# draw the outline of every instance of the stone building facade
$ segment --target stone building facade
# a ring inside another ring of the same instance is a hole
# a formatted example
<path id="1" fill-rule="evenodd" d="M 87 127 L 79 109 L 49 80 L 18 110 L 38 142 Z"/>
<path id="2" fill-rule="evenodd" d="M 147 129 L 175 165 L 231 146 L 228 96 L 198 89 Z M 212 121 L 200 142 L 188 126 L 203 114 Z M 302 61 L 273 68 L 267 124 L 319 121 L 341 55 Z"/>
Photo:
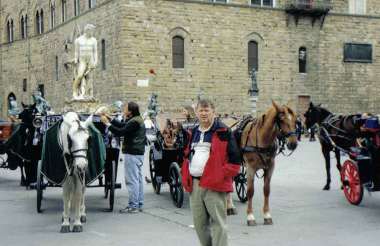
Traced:
<path id="1" fill-rule="evenodd" d="M 106 104 L 117 100 L 136 100 L 144 109 L 152 92 L 157 92 L 161 110 L 167 111 L 178 110 L 182 105 L 192 103 L 201 92 L 214 100 L 220 113 L 247 113 L 252 109 L 248 92 L 251 84 L 248 66 L 248 46 L 253 40 L 258 46 L 257 60 L 259 91 L 258 108 L 261 112 L 271 103 L 271 98 L 283 104 L 289 102 L 301 112 L 309 100 L 322 104 L 334 112 L 345 113 L 363 111 L 379 113 L 380 97 L 380 87 L 377 82 L 380 77 L 380 41 L 380 2 L 376 0 L 359 0 L 356 4 L 351 0 L 225 0 L 35 0 L 16 1 L 10 0 L 0 0 L 0 72 L 0 88 L 2 107 L 2 116 L 6 115 L 8 97 L 12 92 L 19 102 L 30 102 L 33 91 L 39 86 L 43 85 L 45 97 L 58 113 L 72 94 L 73 68 L 67 62 L 74 57 L 73 42 L 87 23 L 96 24 L 95 36 L 98 41 L 99 63 L 94 76 L 94 96 Z M 182 37 L 184 44 L 184 68 L 173 68 L 173 41 L 174 37 Z M 371 59 L 346 59 L 343 48 L 353 44 L 353 49 L 366 50 L 358 55 L 371 55 Z M 313 18 L 313 10 L 320 7 L 309 2 L 327 4 L 332 7 L 325 17 Z M 306 51 L 305 72 L 300 72 L 300 48 Z M 290 14 L 290 3 L 304 10 L 297 19 L 295 14 Z M 13 37 L 9 40 L 9 21 L 13 19 Z M 148 88 L 138 85 L 149 80 Z"/>

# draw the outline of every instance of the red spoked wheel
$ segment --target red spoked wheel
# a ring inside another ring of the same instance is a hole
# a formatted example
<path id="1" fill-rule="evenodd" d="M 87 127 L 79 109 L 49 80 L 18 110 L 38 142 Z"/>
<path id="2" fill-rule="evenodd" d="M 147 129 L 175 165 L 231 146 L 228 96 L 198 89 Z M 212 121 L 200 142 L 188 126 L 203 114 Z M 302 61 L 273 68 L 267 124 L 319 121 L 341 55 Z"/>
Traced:
<path id="1" fill-rule="evenodd" d="M 344 193 L 346 198 L 350 203 L 354 205 L 358 205 L 361 203 L 363 196 L 363 187 L 361 183 L 360 178 L 359 169 L 357 163 L 351 160 L 346 160 L 343 165 L 341 172 L 341 177 L 343 184 L 344 188 Z"/>

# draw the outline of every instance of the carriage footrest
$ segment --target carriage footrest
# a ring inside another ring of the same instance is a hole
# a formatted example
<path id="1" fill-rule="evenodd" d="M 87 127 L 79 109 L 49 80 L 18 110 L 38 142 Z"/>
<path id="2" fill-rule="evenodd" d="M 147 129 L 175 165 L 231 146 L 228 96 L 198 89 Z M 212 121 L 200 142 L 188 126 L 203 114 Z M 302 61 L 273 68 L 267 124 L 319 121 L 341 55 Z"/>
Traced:
<path id="1" fill-rule="evenodd" d="M 115 183 L 115 189 L 121 189 L 121 183 Z"/>

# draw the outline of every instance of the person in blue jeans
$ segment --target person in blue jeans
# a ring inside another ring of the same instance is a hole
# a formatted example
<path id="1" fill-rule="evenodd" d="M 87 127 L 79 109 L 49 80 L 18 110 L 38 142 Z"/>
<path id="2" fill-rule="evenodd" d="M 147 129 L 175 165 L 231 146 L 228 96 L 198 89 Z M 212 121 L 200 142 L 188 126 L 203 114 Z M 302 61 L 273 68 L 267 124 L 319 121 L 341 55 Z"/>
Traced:
<path id="1" fill-rule="evenodd" d="M 124 165 L 126 185 L 128 190 L 129 198 L 128 206 L 120 210 L 120 213 L 135 213 L 142 211 L 144 203 L 143 184 L 142 168 L 144 156 L 146 142 L 145 127 L 143 119 L 140 114 L 138 104 L 134 102 L 129 102 L 124 109 L 125 122 L 121 122 L 115 119 L 111 120 L 110 116 L 106 114 L 101 115 L 101 121 L 108 126 L 109 131 L 110 131 L 117 136 L 123 136 L 124 138 L 122 149 L 124 156 Z"/>

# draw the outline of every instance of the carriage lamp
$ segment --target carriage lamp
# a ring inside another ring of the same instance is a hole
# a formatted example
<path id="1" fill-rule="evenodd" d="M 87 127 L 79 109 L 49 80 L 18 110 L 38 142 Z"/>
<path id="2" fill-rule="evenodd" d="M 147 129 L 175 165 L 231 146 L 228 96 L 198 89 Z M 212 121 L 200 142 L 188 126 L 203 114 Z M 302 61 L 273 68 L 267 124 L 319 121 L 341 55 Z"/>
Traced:
<path id="1" fill-rule="evenodd" d="M 248 91 L 249 95 L 253 97 L 257 97 L 259 93 L 259 90 L 257 80 L 257 72 L 255 68 L 253 68 L 250 73 L 251 82 L 251 86 L 249 90 Z"/>

